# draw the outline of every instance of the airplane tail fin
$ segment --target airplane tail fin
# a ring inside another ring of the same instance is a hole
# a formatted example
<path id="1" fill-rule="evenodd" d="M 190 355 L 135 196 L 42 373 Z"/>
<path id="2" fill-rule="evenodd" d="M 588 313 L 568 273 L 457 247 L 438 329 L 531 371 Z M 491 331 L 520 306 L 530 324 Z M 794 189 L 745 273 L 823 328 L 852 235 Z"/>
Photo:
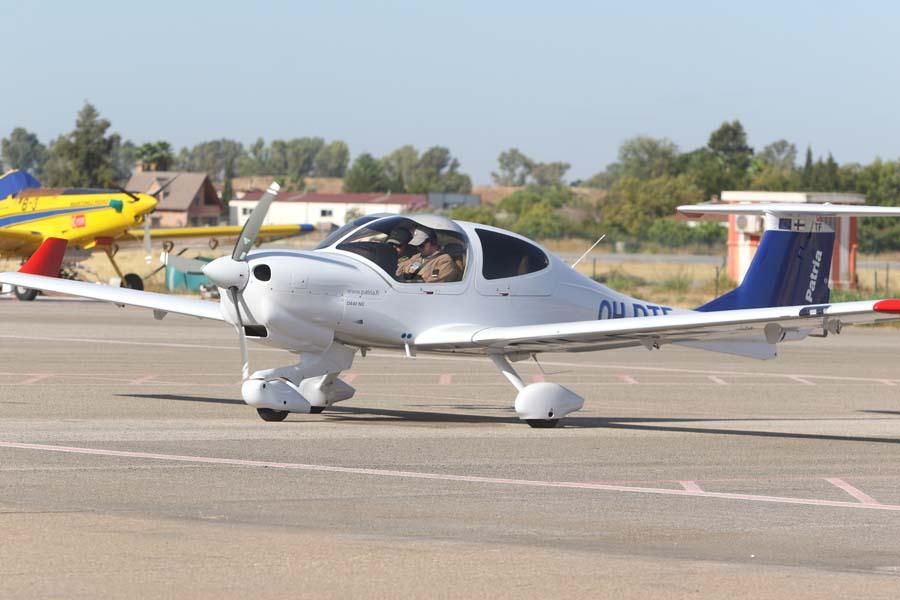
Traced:
<path id="1" fill-rule="evenodd" d="M 19 270 L 22 273 L 55 277 L 59 276 L 66 249 L 67 243 L 65 239 L 49 237 L 41 245 Z"/>
<path id="2" fill-rule="evenodd" d="M 829 283 L 835 236 L 834 231 L 834 217 L 849 216 L 900 216 L 900 207 L 885 207 L 819 204 L 708 204 L 682 206 L 677 210 L 688 215 L 703 214 L 731 214 L 764 216 L 766 227 L 755 254 L 740 286 L 695 310 L 708 312 L 725 310 L 828 303 L 830 295 Z"/>

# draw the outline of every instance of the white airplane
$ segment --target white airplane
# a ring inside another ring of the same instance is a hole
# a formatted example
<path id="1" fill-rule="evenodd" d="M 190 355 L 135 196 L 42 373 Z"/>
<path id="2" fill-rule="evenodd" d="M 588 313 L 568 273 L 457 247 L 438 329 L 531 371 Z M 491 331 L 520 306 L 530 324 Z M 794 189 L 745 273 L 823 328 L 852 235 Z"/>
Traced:
<path id="1" fill-rule="evenodd" d="M 351 366 L 356 353 L 378 348 L 402 350 L 409 359 L 421 352 L 478 354 L 489 359 L 517 390 L 515 413 L 533 427 L 554 427 L 567 415 L 582 408 L 583 397 L 555 382 L 524 383 L 511 364 L 547 352 L 585 352 L 641 346 L 651 350 L 671 344 L 762 359 L 774 358 L 779 342 L 840 333 L 844 325 L 900 319 L 900 300 L 829 303 L 828 277 L 834 240 L 833 216 L 900 216 L 900 209 L 835 205 L 695 205 L 678 207 L 683 213 L 734 213 L 766 215 L 766 230 L 742 286 L 694 310 L 676 309 L 630 297 L 586 278 L 529 239 L 498 228 L 431 215 L 390 215 L 361 217 L 334 232 L 312 251 L 260 250 L 249 253 L 278 187 L 273 183 L 249 219 L 232 253 L 201 267 L 221 293 L 220 303 L 47 277 L 59 271 L 51 239 L 19 272 L 0 274 L 1 283 L 151 309 L 158 320 L 170 312 L 227 322 L 237 329 L 243 364 L 242 398 L 266 421 L 282 421 L 288 414 L 317 412 L 353 396 L 355 390 L 338 376 Z M 395 275 L 399 254 L 387 240 L 399 228 L 436 236 L 445 265 L 460 274 L 459 281 L 437 282 L 401 280 Z M 300 355 L 298 364 L 249 373 L 246 338 Z M 170 256 L 184 271 L 200 267 Z"/>

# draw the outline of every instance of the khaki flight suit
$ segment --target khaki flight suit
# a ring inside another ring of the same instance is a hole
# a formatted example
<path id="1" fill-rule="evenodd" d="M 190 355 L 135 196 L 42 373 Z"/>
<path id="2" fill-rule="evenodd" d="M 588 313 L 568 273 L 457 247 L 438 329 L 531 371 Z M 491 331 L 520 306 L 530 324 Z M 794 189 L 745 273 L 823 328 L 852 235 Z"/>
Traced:
<path id="1" fill-rule="evenodd" d="M 419 253 L 415 254 L 407 261 L 398 267 L 397 275 L 402 276 L 412 281 L 421 281 L 426 283 L 453 282 L 461 280 L 462 274 L 456 262 L 447 254 L 441 250 L 428 257 L 424 257 Z"/>

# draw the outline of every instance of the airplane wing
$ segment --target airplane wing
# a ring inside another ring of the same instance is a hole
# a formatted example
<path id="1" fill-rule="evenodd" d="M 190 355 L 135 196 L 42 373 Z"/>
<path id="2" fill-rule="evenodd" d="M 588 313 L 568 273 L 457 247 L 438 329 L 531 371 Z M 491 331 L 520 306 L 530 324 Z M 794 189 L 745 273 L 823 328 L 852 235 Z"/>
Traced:
<path id="1" fill-rule="evenodd" d="M 838 333 L 844 325 L 848 325 L 900 319 L 900 300 L 885 299 L 829 304 L 683 313 L 658 316 L 504 327 L 491 327 L 460 325 L 426 330 L 415 337 L 415 348 L 419 350 L 442 351 L 474 351 L 499 353 L 580 352 L 639 346 L 654 348 L 670 343 L 686 344 L 722 341 L 726 343 L 743 342 L 774 345 L 779 342 L 805 337 L 809 332 Z"/>
<path id="2" fill-rule="evenodd" d="M 220 321 L 224 320 L 218 303 L 180 296 L 141 291 L 98 284 L 16 272 L 0 273 L 0 283 L 40 290 L 78 296 L 100 300 L 120 305 L 127 305 L 152 309 L 156 318 L 161 319 L 167 313 L 173 313 Z"/>
<path id="3" fill-rule="evenodd" d="M 12 252 L 18 254 L 25 252 L 30 252 L 40 246 L 44 239 L 44 235 L 39 232 L 4 229 L 0 229 L 0 253 L 7 252 Z"/>
<path id="4" fill-rule="evenodd" d="M 150 235 L 152 239 L 175 239 L 198 238 L 236 238 L 242 230 L 242 226 L 205 226 L 201 227 L 163 228 L 150 229 Z M 261 228 L 260 239 L 279 238 L 288 237 L 310 232 L 315 230 L 314 226 L 307 224 L 289 224 L 285 225 L 266 225 Z M 127 235 L 137 241 L 143 239 L 144 230 L 140 228 L 132 228 L 127 231 Z"/>

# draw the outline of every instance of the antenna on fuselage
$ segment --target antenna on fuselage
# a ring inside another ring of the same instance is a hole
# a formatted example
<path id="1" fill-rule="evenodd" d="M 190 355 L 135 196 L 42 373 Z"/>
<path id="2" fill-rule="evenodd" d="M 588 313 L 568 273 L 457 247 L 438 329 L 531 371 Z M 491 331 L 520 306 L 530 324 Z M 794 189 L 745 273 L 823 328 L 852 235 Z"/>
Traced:
<path id="1" fill-rule="evenodd" d="M 606 236 L 604 233 L 595 243 L 576 260 L 570 267 L 573 268 L 593 250 Z"/>

